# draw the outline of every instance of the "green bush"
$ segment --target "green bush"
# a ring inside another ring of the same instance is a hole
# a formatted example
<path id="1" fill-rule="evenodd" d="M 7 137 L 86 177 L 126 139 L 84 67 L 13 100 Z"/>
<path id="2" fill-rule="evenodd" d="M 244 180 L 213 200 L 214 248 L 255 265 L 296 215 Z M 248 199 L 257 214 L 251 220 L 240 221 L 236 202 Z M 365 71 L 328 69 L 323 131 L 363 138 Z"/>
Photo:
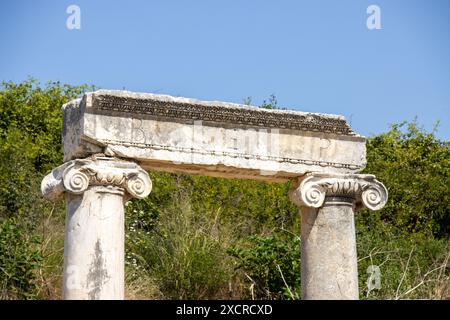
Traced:
<path id="1" fill-rule="evenodd" d="M 127 248 L 126 260 L 131 272 L 135 272 L 137 277 L 141 274 L 150 274 L 157 286 L 158 292 L 149 292 L 149 296 L 158 296 L 170 299 L 208 299 L 219 298 L 221 293 L 227 286 L 227 282 L 232 274 L 231 269 L 231 260 L 225 253 L 226 246 L 229 240 L 226 234 L 218 231 L 219 211 L 215 217 L 208 214 L 203 215 L 195 212 L 190 208 L 189 202 L 183 199 L 178 199 L 178 201 L 165 209 L 151 230 L 140 227 L 141 223 L 138 219 L 128 219 Z M 134 217 L 146 214 L 143 212 L 134 212 Z"/>
<path id="2" fill-rule="evenodd" d="M 39 239 L 33 236 L 29 237 L 26 232 L 14 218 L 0 222 L 0 298 L 4 299 L 19 298 L 32 298 L 37 290 L 36 272 L 39 268 L 42 261 L 42 257 L 37 246 Z"/>
<path id="3" fill-rule="evenodd" d="M 300 295 L 300 237 L 288 232 L 276 233 L 270 236 L 253 236 L 248 238 L 247 247 L 243 246 L 233 246 L 227 252 L 238 260 L 237 268 L 244 271 L 245 275 L 251 283 L 250 288 L 250 297 L 254 299 L 257 298 L 265 298 L 274 299 L 278 298 L 289 299 L 298 299 Z"/>
<path id="4" fill-rule="evenodd" d="M 420 234 L 401 235 L 397 232 L 390 230 L 381 231 L 360 225 L 357 231 L 357 240 L 360 298 L 365 299 L 450 299 L 450 267 L 448 263 L 450 255 L 450 242 L 446 239 L 437 240 L 425 237 Z M 370 274 L 368 270 L 369 266 L 377 266 L 380 272 L 381 286 L 377 289 L 369 290 L 367 283 Z"/>
<path id="5" fill-rule="evenodd" d="M 384 222 L 396 227 L 398 232 L 419 233 L 440 238 L 448 238 L 450 231 L 450 152 L 449 143 L 438 140 L 433 133 L 428 133 L 414 122 L 393 125 L 389 132 L 367 139 L 367 158 L 368 164 L 365 172 L 375 174 L 379 180 L 385 184 L 389 192 L 389 200 L 384 209 L 376 213 L 364 212 L 361 214 L 376 223 Z"/>
<path id="6" fill-rule="evenodd" d="M 221 223 L 233 223 L 234 228 L 234 232 L 238 238 L 250 235 L 263 233 L 274 228 L 285 226 L 288 228 L 294 227 L 298 221 L 298 209 L 288 198 L 288 191 L 290 187 L 290 183 L 268 183 L 256 181 L 239 179 L 229 180 L 225 179 L 200 176 L 189 177 L 189 186 L 184 183 L 183 188 L 190 190 L 189 197 L 193 209 L 197 211 L 202 210 L 214 212 L 219 209 L 225 212 L 221 217 Z"/>
<path id="7" fill-rule="evenodd" d="M 3 82 L 0 91 L 0 225 L 0 285 L 2 298 L 42 298 L 55 297 L 54 292 L 59 292 L 60 278 L 52 273 L 61 270 L 62 256 L 62 238 L 64 207 L 60 204 L 55 206 L 43 200 L 40 190 L 41 181 L 45 174 L 62 163 L 61 136 L 61 108 L 62 104 L 78 96 L 89 87 L 85 86 L 78 87 L 52 82 L 43 87 L 35 80 L 31 79 L 20 83 Z"/>

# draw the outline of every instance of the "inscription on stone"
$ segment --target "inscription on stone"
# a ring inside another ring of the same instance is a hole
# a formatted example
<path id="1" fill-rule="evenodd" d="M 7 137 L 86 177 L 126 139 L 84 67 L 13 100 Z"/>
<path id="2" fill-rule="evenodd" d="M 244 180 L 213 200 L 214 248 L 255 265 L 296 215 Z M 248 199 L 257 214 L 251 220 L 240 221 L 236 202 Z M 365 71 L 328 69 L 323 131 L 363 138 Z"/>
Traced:
<path id="1" fill-rule="evenodd" d="M 67 130 L 63 134 L 66 160 L 89 155 L 95 153 L 108 152 L 119 157 L 136 159 L 144 168 L 189 173 L 196 173 L 227 177 L 239 176 L 245 178 L 282 181 L 306 172 L 329 170 L 338 173 L 353 173 L 362 170 L 365 165 L 365 139 L 352 131 L 342 116 L 310 113 L 282 110 L 271 110 L 220 102 L 209 102 L 159 95 L 109 91 L 97 91 L 86 95 L 81 101 L 73 102 L 64 107 L 65 121 L 70 118 L 71 123 L 64 126 Z M 79 110 L 77 125 L 72 122 L 74 110 Z"/>

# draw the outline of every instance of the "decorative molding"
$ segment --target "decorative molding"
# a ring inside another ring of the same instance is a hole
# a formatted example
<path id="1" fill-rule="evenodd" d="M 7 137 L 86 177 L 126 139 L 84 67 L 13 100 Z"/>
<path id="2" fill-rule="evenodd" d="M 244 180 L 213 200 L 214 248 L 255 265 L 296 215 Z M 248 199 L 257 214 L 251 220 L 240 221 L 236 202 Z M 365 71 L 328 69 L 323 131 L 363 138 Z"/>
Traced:
<path id="1" fill-rule="evenodd" d="M 384 185 L 376 179 L 374 175 L 362 174 L 336 174 L 314 173 L 307 173 L 304 177 L 300 178 L 298 187 L 290 192 L 291 200 L 298 205 L 316 208 L 323 206 L 327 202 L 327 198 L 332 199 L 353 199 L 358 208 L 361 205 L 371 210 L 378 210 L 384 207 L 388 198 L 388 192 Z"/>
<path id="2" fill-rule="evenodd" d="M 141 199 L 146 197 L 151 191 L 152 187 L 152 183 L 147 172 L 142 169 L 136 164 L 132 162 L 127 162 L 113 158 L 105 157 L 93 157 L 89 159 L 79 159 L 70 161 L 57 168 L 44 178 L 41 185 L 41 189 L 43 194 L 47 199 L 55 201 L 65 192 L 69 192 L 75 194 L 81 194 L 92 186 L 102 186 L 107 187 L 101 192 L 108 192 L 117 193 L 117 191 L 125 191 L 132 197 Z"/>
<path id="3" fill-rule="evenodd" d="M 360 165 L 355 165 L 347 163 L 340 163 L 334 162 L 313 160 L 289 158 L 285 157 L 265 156 L 255 155 L 244 153 L 224 151 L 206 150 L 195 148 L 169 146 L 147 143 L 132 142 L 121 140 L 103 139 L 99 139 L 100 142 L 107 146 L 105 149 L 109 148 L 108 152 L 113 152 L 110 146 L 116 145 L 130 147 L 142 147 L 157 150 L 164 150 L 178 152 L 185 152 L 189 154 L 197 154 L 210 155 L 224 157 L 229 157 L 251 159 L 260 160 L 275 161 L 281 163 L 301 164 L 311 166 L 342 168 L 353 170 L 361 170 L 366 166 Z"/>
<path id="4" fill-rule="evenodd" d="M 321 114 L 309 113 L 281 110 L 268 110 L 260 108 L 229 104 L 199 101 L 186 99 L 177 101 L 177 98 L 162 96 L 159 100 L 157 94 L 150 97 L 137 97 L 122 95 L 113 95 L 109 92 L 103 93 L 101 91 L 93 94 L 91 108 L 98 110 L 103 110 L 130 113 L 140 113 L 160 117 L 172 118 L 190 120 L 198 120 L 255 126 L 316 132 L 323 132 L 349 136 L 359 136 L 351 130 L 344 117 Z"/>

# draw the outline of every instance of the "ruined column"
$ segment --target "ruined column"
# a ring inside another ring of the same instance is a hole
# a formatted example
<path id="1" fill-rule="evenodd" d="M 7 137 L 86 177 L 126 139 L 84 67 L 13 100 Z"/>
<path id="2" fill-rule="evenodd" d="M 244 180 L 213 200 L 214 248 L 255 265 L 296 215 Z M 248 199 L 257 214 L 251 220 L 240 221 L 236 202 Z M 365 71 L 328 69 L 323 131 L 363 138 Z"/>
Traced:
<path id="1" fill-rule="evenodd" d="M 299 206 L 301 217 L 301 281 L 302 299 L 358 299 L 358 276 L 354 216 L 355 210 L 364 207 L 373 210 L 380 210 L 386 203 L 388 195 L 387 190 L 383 184 L 375 179 L 375 175 L 357 174 L 341 174 L 309 173 L 299 179 L 298 187 L 290 191 L 291 200 Z"/>
<path id="2" fill-rule="evenodd" d="M 383 207 L 387 196 L 386 189 L 370 175 L 357 175 L 366 165 L 365 138 L 353 131 L 343 116 L 288 110 L 270 110 L 218 101 L 208 101 L 148 93 L 107 90 L 84 93 L 82 98 L 70 101 L 62 106 L 62 143 L 65 163 L 44 179 L 42 189 L 47 198 L 54 199 L 65 193 L 67 202 L 67 213 L 64 282 L 64 297 L 84 299 L 123 298 L 123 200 L 128 197 L 143 197 L 150 192 L 151 183 L 146 174 L 133 162 L 137 162 L 145 169 L 228 178 L 251 179 L 273 182 L 284 182 L 302 176 L 299 188 L 292 192 L 294 201 L 300 205 L 304 225 L 302 229 L 303 247 L 303 298 L 357 298 L 356 258 L 353 210 L 361 204 L 377 209 Z M 109 157 L 86 158 L 101 154 Z"/>
<path id="3" fill-rule="evenodd" d="M 67 162 L 54 170 L 43 179 L 41 187 L 45 197 L 54 201 L 59 199 L 64 193 L 66 200 L 66 214 L 64 256 L 63 299 L 124 299 L 124 202 L 131 198 L 144 198 L 151 192 L 152 184 L 148 174 L 135 163 L 107 157 L 93 157 L 86 159 L 78 159 Z"/>

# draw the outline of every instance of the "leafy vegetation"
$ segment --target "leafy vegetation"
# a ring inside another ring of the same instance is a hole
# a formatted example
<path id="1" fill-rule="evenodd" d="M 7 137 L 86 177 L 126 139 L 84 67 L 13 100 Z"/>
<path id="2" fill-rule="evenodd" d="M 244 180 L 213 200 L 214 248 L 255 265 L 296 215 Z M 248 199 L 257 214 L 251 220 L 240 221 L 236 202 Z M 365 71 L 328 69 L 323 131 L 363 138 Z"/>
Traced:
<path id="1" fill-rule="evenodd" d="M 389 132 L 369 139 L 367 145 L 367 156 L 368 164 L 365 172 L 374 173 L 388 187 L 390 200 L 385 208 L 376 214 L 375 221 L 380 220 L 408 233 L 421 233 L 428 236 L 435 236 L 439 238 L 448 237 L 450 230 L 450 150 L 448 142 L 438 141 L 432 133 L 428 133 L 419 127 L 416 122 L 393 125 Z"/>
<path id="2" fill-rule="evenodd" d="M 300 224 L 297 207 L 289 201 L 287 194 L 290 184 L 273 184 L 244 180 L 232 180 L 156 172 L 150 172 L 154 188 L 148 199 L 129 201 L 126 206 L 126 296 L 130 299 L 240 299 L 245 298 L 278 299 L 298 299 L 300 292 Z M 390 199 L 386 207 L 378 212 L 361 211 L 356 216 L 356 225 L 359 266 L 360 297 L 371 299 L 419 298 L 450 299 L 449 240 L 450 213 L 449 196 L 450 151 L 448 142 L 438 141 L 432 132 L 426 132 L 415 123 L 392 125 L 390 131 L 367 140 L 367 173 L 373 173 L 388 187 Z M 20 83 L 4 82 L 0 91 L 0 299 L 59 299 L 63 257 L 64 203 L 52 204 L 41 198 L 40 183 L 45 174 L 62 162 L 61 139 L 61 105 L 93 88 L 85 85 L 73 86 L 52 82 L 42 87 L 36 80 L 31 79 Z M 372 265 L 379 266 L 381 274 L 381 288 L 367 291 L 367 268 Z M 272 96 L 261 107 L 277 108 L 276 98 Z"/>
<path id="3" fill-rule="evenodd" d="M 289 232 L 283 233 L 279 232 L 269 236 L 249 236 L 248 241 L 247 248 L 239 247 L 233 247 L 228 250 L 228 253 L 237 258 L 239 262 L 238 267 L 247 271 L 246 275 L 248 279 L 252 283 L 250 289 L 252 298 L 258 297 L 296 299 L 300 298 L 300 237 Z"/>

